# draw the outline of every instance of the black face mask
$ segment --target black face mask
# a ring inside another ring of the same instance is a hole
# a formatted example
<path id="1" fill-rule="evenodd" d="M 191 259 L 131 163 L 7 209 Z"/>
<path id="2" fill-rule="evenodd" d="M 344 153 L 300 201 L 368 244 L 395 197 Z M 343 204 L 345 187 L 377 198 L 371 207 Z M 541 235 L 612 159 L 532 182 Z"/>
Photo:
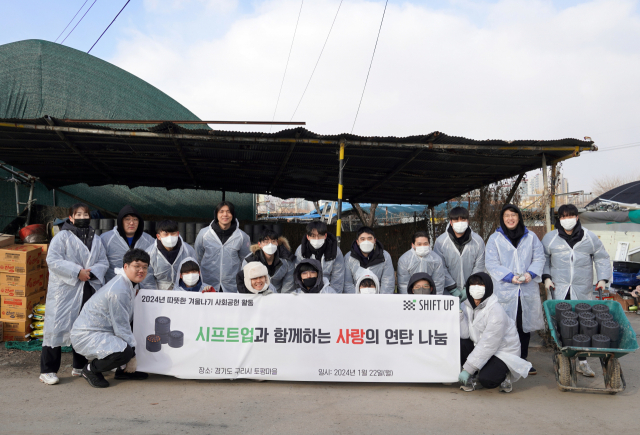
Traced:
<path id="1" fill-rule="evenodd" d="M 76 226 L 78 228 L 89 228 L 90 224 L 90 219 L 80 219 L 76 218 L 74 221 L 74 226 Z"/>
<path id="2" fill-rule="evenodd" d="M 303 279 L 302 281 L 305 286 L 310 289 L 311 288 L 315 285 L 317 281 L 317 277 L 315 277 L 311 278 Z"/>

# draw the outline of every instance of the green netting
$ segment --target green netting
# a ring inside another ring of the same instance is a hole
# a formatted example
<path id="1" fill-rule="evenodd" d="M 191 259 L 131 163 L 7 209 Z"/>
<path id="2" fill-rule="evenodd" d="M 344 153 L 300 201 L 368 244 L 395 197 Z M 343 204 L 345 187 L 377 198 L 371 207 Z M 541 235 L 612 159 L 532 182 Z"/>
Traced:
<path id="1" fill-rule="evenodd" d="M 5 349 L 14 349 L 26 351 L 42 351 L 42 341 L 38 339 L 29 341 L 24 342 L 14 341 L 9 341 L 5 342 Z M 72 351 L 72 346 L 65 346 L 61 348 L 63 353 L 67 353 Z"/>
<path id="2" fill-rule="evenodd" d="M 33 119 L 47 115 L 62 119 L 142 119 L 199 120 L 192 112 L 167 95 L 143 80 L 103 60 L 72 48 L 42 40 L 26 40 L 0 46 L 0 118 L 12 118 Z M 148 128 L 146 125 L 112 125 L 113 128 Z M 197 129 L 208 128 L 201 125 L 184 125 L 185 128 Z"/>

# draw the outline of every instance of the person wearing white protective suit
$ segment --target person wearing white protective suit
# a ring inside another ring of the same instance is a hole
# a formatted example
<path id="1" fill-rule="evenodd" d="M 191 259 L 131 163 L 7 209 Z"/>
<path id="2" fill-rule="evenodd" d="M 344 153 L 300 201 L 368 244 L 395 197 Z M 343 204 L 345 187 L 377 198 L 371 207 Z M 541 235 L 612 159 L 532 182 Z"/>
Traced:
<path id="1" fill-rule="evenodd" d="M 546 289 L 547 299 L 566 300 L 593 300 L 593 270 L 595 266 L 598 281 L 596 289 L 603 289 L 612 275 L 611 259 L 599 238 L 592 232 L 581 226 L 578 215 L 578 209 L 572 204 L 561 206 L 558 210 L 558 220 L 555 225 L 557 229 L 546 234 L 542 241 L 546 260 L 542 278 Z M 586 376 L 591 377 L 595 376 L 585 357 L 579 357 L 580 361 L 576 370 Z"/>
<path id="2" fill-rule="evenodd" d="M 245 257 L 250 254 L 250 237 L 239 228 L 239 223 L 235 217 L 235 212 L 233 204 L 227 201 L 223 201 L 216 206 L 214 219 L 209 226 L 202 229 L 197 236 L 195 244 L 196 258 L 201 267 L 201 271 L 204 281 L 213 286 L 218 292 L 237 292 L 236 277 L 241 268 L 242 263 Z"/>
<path id="3" fill-rule="evenodd" d="M 109 263 L 109 268 L 105 276 L 105 281 L 111 280 L 115 275 L 115 269 L 123 267 L 123 258 L 125 253 L 129 250 L 136 248 L 141 249 L 146 251 L 154 242 L 154 238 L 148 234 L 144 232 L 144 221 L 139 213 L 130 205 L 126 205 L 120 211 L 117 218 L 117 224 L 115 228 L 101 235 L 101 239 L 104 245 Z"/>
<path id="4" fill-rule="evenodd" d="M 495 294 L 509 317 L 515 321 L 521 345 L 521 357 L 527 360 L 530 333 L 544 328 L 541 299 L 538 285 L 541 281 L 545 260 L 543 247 L 537 236 L 525 227 L 520 209 L 510 203 L 503 207 L 500 217 L 500 224 L 495 233 L 491 235 L 486 245 L 485 264 L 487 271 L 493 279 L 496 287 Z M 536 371 L 532 366 L 530 374 L 535 375 Z"/>
<path id="5" fill-rule="evenodd" d="M 148 377 L 147 373 L 136 371 L 137 363 L 135 356 L 136 341 L 132 329 L 134 302 L 139 286 L 146 276 L 150 259 L 148 253 L 139 249 L 133 249 L 125 254 L 123 261 L 123 269 L 116 269 L 116 276 L 101 288 L 91 300 L 86 304 L 71 331 L 71 343 L 89 362 L 82 368 L 82 376 L 94 388 L 105 388 L 109 386 L 102 373 L 116 369 L 114 378 L 118 380 L 142 380 Z"/>
<path id="6" fill-rule="evenodd" d="M 277 293 L 271 282 L 268 271 L 266 266 L 259 262 L 256 261 L 245 264 L 236 277 L 236 281 L 238 293 L 266 295 Z"/>
<path id="7" fill-rule="evenodd" d="M 64 222 L 59 232 L 54 236 L 48 249 L 47 260 L 50 275 L 46 300 L 46 314 L 44 324 L 44 334 L 41 361 L 40 381 L 49 385 L 57 384 L 59 380 L 57 376 L 61 363 L 61 346 L 70 346 L 70 331 L 84 305 L 105 282 L 104 277 L 109 265 L 104 247 L 100 238 L 90 226 L 89 206 L 79 203 L 70 207 L 68 220 Z M 86 363 L 86 359 L 73 348 L 72 376 L 80 376 L 82 368 Z"/>
<path id="8" fill-rule="evenodd" d="M 414 234 L 412 238 L 412 248 L 401 256 L 398 261 L 397 268 L 398 293 L 407 293 L 407 285 L 412 275 L 418 273 L 427 273 L 432 277 L 435 284 L 435 290 L 437 294 L 443 294 L 445 287 L 445 271 L 443 262 L 440 256 L 431 250 L 427 233 L 420 231 Z"/>
<path id="9" fill-rule="evenodd" d="M 384 250 L 382 243 L 376 240 L 374 231 L 370 227 L 362 226 L 357 232 L 357 238 L 353 243 L 350 252 L 344 256 L 345 268 L 344 293 L 355 293 L 355 284 L 358 276 L 363 268 L 372 272 L 378 277 L 380 284 L 380 293 L 385 294 L 393 294 L 395 291 L 395 274 L 390 254 Z"/>
<path id="10" fill-rule="evenodd" d="M 460 349 L 461 353 L 460 360 L 463 369 L 459 376 L 462 390 L 467 391 L 482 388 L 492 389 L 500 386 L 500 392 L 508 393 L 512 391 L 512 382 L 516 381 L 521 377 L 527 377 L 531 368 L 531 364 L 520 357 L 520 342 L 514 321 L 508 316 L 493 291 L 493 281 L 489 275 L 483 272 L 472 275 L 469 279 L 465 287 L 467 298 L 462 304 Z"/>
<path id="11" fill-rule="evenodd" d="M 445 232 L 438 237 L 433 247 L 433 251 L 441 257 L 446 271 L 445 276 L 445 289 L 449 290 L 452 295 L 460 297 L 462 302 L 467 298 L 463 287 L 471 274 L 485 271 L 485 244 L 482 238 L 469 227 L 469 211 L 463 207 L 455 207 L 449 213 L 449 224 Z"/>
<path id="12" fill-rule="evenodd" d="M 295 265 L 295 258 L 291 253 L 288 240 L 284 237 L 280 236 L 273 230 L 265 230 L 260 237 L 258 244 L 252 245 L 250 248 L 252 252 L 243 261 L 243 267 L 248 263 L 257 261 L 261 263 L 267 268 L 271 284 L 277 293 L 291 293 L 293 290 L 293 273 Z"/>
<path id="13" fill-rule="evenodd" d="M 183 260 L 189 257 L 194 258 L 196 257 L 195 251 L 191 246 L 184 242 L 179 233 L 177 222 L 170 220 L 164 220 L 157 223 L 156 228 L 156 242 L 146 251 L 150 257 L 150 262 L 147 276 L 140 286 L 141 288 L 146 289 L 173 290 L 176 278 L 180 273 L 180 266 Z"/>
<path id="14" fill-rule="evenodd" d="M 205 293 L 212 292 L 216 292 L 213 287 L 203 282 L 201 277 L 199 265 L 193 257 L 187 257 L 181 261 L 178 269 L 179 273 L 176 277 L 176 281 L 174 284 L 174 290 Z"/>
<path id="15" fill-rule="evenodd" d="M 322 265 L 324 277 L 328 278 L 331 286 L 339 293 L 343 293 L 345 276 L 345 268 L 344 257 L 339 247 L 336 236 L 328 232 L 326 223 L 319 221 L 313 221 L 306 225 L 306 234 L 303 238 L 301 244 L 295 252 L 297 265 L 302 259 L 314 258 L 320 261 Z"/>
<path id="16" fill-rule="evenodd" d="M 294 273 L 294 294 L 333 294 L 338 293 L 330 285 L 329 280 L 323 276 L 322 264 L 318 260 L 312 259 L 303 259 L 296 267 Z"/>
<path id="17" fill-rule="evenodd" d="M 380 294 L 380 288 L 379 281 L 376 275 L 369 271 L 370 270 L 362 269 L 360 273 L 356 282 L 355 288 L 357 289 L 356 293 L 361 294 Z"/>

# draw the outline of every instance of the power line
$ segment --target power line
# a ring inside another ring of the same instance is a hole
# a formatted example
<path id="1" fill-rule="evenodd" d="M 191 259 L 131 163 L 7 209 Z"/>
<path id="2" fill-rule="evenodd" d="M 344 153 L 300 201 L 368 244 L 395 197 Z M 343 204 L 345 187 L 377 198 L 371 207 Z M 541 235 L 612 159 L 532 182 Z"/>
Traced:
<path id="1" fill-rule="evenodd" d="M 277 100 L 272 119 L 274 121 L 276 113 L 284 83 L 292 50 L 294 43 L 300 17 L 304 1 L 302 0 L 294 31 L 293 37 L 284 72 L 283 77 L 278 95 Z M 274 126 L 270 125 L 270 132 L 273 127 Z"/>
<path id="2" fill-rule="evenodd" d="M 127 0 L 127 1 L 120 11 L 118 13 L 96 41 L 87 52 L 89 54 L 90 52 L 93 48 L 99 41 L 101 38 L 115 21 L 118 17 L 122 11 L 123 11 L 130 1 L 131 0 Z"/>
<path id="3" fill-rule="evenodd" d="M 94 1 L 92 4 L 83 15 L 76 25 L 74 27 L 67 35 L 63 40 L 60 44 L 64 44 L 65 41 L 75 29 L 83 19 L 93 6 L 96 2 L 98 0 L 94 0 Z"/>
<path id="4" fill-rule="evenodd" d="M 337 11 L 334 18 L 326 39 L 323 46 L 317 61 L 312 72 L 308 82 L 298 103 L 293 113 L 291 120 L 292 120 L 300 105 L 309 85 L 317 67 L 324 50 L 328 41 L 330 35 L 333 28 L 343 1 L 341 0 Z"/>
<path id="5" fill-rule="evenodd" d="M 354 120 L 351 131 L 353 133 L 361 105 L 365 91 L 374 58 L 377 47 L 378 42 L 386 11 L 388 0 L 385 3 L 385 5 L 380 25 L 373 52 L 370 64 L 366 78 L 362 93 L 356 114 Z"/>
<path id="6" fill-rule="evenodd" d="M 73 17 L 72 19 L 63 30 L 60 35 L 56 38 L 54 42 L 58 42 L 57 41 L 64 32 L 74 20 L 78 14 L 84 7 L 88 1 L 89 0 L 85 0 L 85 1 L 81 7 L 76 13 Z"/>
<path id="7" fill-rule="evenodd" d="M 640 142 L 633 142 L 635 143 L 631 143 L 619 145 L 601 149 L 599 152 L 613 151 L 618 150 L 636 147 L 640 146 Z"/>

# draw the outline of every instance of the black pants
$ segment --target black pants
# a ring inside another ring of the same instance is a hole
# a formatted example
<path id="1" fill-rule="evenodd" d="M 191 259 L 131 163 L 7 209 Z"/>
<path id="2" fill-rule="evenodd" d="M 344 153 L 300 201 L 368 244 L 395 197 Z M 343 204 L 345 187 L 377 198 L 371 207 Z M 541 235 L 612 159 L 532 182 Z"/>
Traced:
<path id="1" fill-rule="evenodd" d="M 518 304 L 516 320 L 516 325 L 519 338 L 521 346 L 521 358 L 526 360 L 528 356 L 528 351 L 531 333 L 530 332 L 524 333 L 522 325 L 522 308 L 521 304 L 520 297 L 518 297 Z"/>
<path id="2" fill-rule="evenodd" d="M 478 374 L 478 380 L 483 387 L 487 389 L 492 389 L 498 387 L 505 379 L 509 372 L 508 368 L 504 362 L 494 355 L 487 362 Z M 461 365 L 465 365 L 464 364 L 471 353 L 474 349 L 474 344 L 472 340 L 468 339 L 460 339 Z"/>
<path id="3" fill-rule="evenodd" d="M 41 373 L 56 373 L 59 371 L 61 363 L 61 353 L 62 355 L 61 347 L 55 347 L 43 346 L 41 356 Z M 87 359 L 83 356 L 77 353 L 72 348 L 73 358 L 73 368 L 80 369 L 88 363 Z M 87 301 L 95 292 L 87 280 L 83 288 L 83 297 L 81 307 L 82 308 Z"/>
<path id="4" fill-rule="evenodd" d="M 56 373 L 59 371 L 61 363 L 61 353 L 62 355 L 61 347 L 56 347 L 42 346 L 41 363 L 41 373 Z M 76 352 L 72 348 L 73 360 L 73 368 L 78 369 L 82 369 L 88 362 L 86 358 Z"/>
<path id="5" fill-rule="evenodd" d="M 95 359 L 91 361 L 90 367 L 91 371 L 96 372 L 106 372 L 119 367 L 123 365 L 128 363 L 135 355 L 134 351 L 128 344 L 124 351 L 111 354 L 106 357 L 102 359 Z"/>

